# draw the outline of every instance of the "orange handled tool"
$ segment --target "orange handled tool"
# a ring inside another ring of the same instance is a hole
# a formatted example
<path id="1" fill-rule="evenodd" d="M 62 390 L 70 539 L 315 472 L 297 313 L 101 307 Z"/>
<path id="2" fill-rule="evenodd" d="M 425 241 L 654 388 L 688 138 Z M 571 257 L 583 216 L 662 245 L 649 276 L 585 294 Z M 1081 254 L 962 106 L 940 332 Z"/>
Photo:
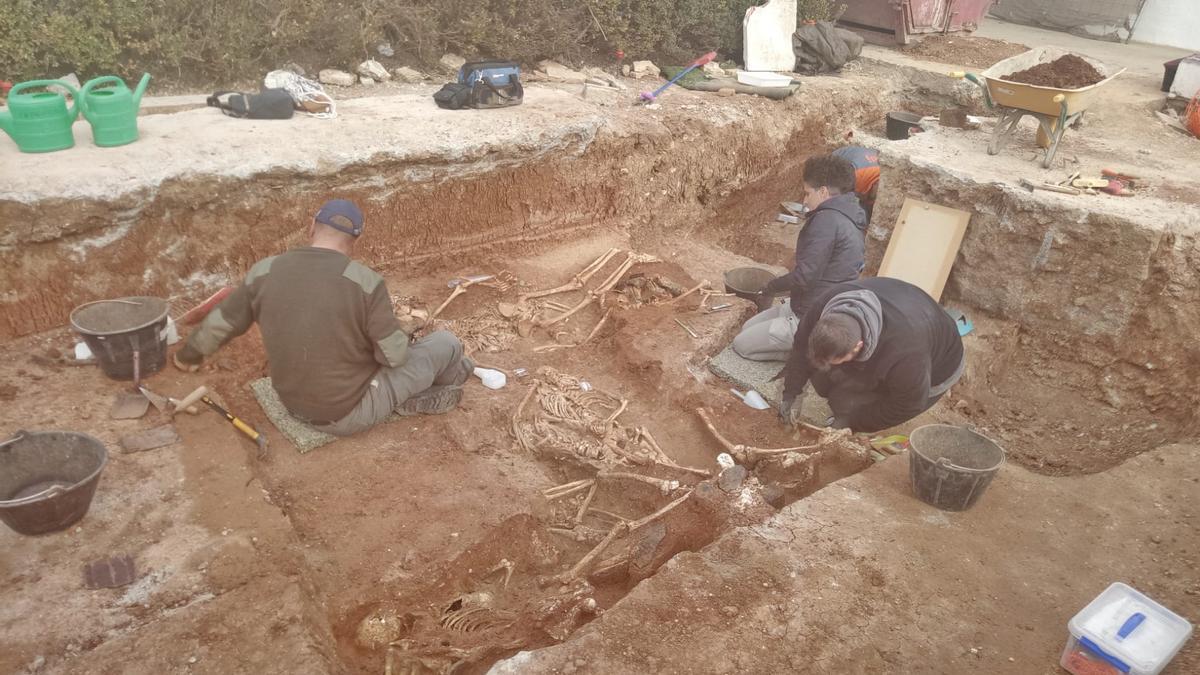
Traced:
<path id="1" fill-rule="evenodd" d="M 250 425 L 232 414 L 216 403 L 209 396 L 203 395 L 200 400 L 211 407 L 226 418 L 232 425 L 251 439 L 258 445 L 260 457 L 266 453 L 266 438 Z"/>

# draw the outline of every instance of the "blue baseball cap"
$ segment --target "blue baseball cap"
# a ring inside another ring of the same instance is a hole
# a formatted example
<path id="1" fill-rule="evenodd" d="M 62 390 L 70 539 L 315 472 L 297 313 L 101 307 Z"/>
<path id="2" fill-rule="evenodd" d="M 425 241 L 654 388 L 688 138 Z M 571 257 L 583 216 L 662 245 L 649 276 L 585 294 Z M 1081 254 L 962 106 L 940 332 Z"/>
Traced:
<path id="1" fill-rule="evenodd" d="M 325 203 L 316 214 L 315 221 L 323 224 L 355 237 L 360 236 L 363 228 L 363 215 L 361 211 L 353 202 L 343 199 L 335 199 Z"/>

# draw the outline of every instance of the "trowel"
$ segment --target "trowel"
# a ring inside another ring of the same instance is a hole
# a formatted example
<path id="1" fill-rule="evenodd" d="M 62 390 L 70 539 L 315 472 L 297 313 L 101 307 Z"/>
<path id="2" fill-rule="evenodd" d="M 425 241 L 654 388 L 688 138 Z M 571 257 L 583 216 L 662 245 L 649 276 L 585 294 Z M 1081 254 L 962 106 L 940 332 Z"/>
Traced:
<path id="1" fill-rule="evenodd" d="M 743 394 L 736 389 L 731 388 L 730 391 L 732 393 L 750 407 L 757 410 L 768 410 L 771 406 L 765 400 L 760 393 L 752 389 Z"/>
<path id="2" fill-rule="evenodd" d="M 110 410 L 110 418 L 119 420 L 128 419 L 138 419 L 145 415 L 150 405 L 150 400 L 142 393 L 140 383 L 140 350 L 135 346 L 133 353 L 133 385 L 132 390 L 126 390 L 119 393 L 116 397 Z"/>
<path id="3" fill-rule="evenodd" d="M 202 385 L 181 400 L 159 395 L 144 386 L 139 387 L 141 394 L 161 413 L 171 416 L 182 409 L 190 414 L 198 414 L 199 410 L 194 404 L 207 394 L 208 390 L 206 386 Z"/>
<path id="4" fill-rule="evenodd" d="M 110 418 L 120 420 L 142 418 L 148 410 L 150 402 L 140 391 L 122 391 L 116 397 L 110 410 Z"/>

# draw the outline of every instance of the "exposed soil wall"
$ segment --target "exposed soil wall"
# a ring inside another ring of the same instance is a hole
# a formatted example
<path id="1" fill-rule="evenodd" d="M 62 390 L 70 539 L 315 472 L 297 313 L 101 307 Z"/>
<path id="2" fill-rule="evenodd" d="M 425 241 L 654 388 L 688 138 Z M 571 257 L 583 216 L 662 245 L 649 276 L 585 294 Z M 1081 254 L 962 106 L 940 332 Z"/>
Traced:
<path id="1" fill-rule="evenodd" d="M 972 216 L 942 302 L 1005 326 L 975 367 L 971 395 L 1023 409 L 1024 427 L 1038 419 L 1074 422 L 1049 434 L 1072 437 L 1075 449 L 1093 456 L 1109 454 L 1095 444 L 1119 446 L 1107 460 L 1090 466 L 1095 470 L 1193 430 L 1200 387 L 1196 383 L 1200 350 L 1193 336 L 1200 327 L 1200 313 L 1195 302 L 1200 286 L 1196 271 L 1200 244 L 1195 231 L 1137 217 L 1141 210 L 1102 210 L 1104 197 L 1072 201 L 1035 196 L 1023 190 L 970 179 L 961 173 L 907 158 L 903 152 L 886 152 L 867 268 L 877 269 L 904 198 L 914 196 L 970 212 Z M 1116 426 L 1120 439 L 1102 433 L 1108 416 Z"/>
<path id="2" fill-rule="evenodd" d="M 72 307 L 90 300 L 133 294 L 194 297 L 220 283 L 236 279 L 256 260 L 294 245 L 320 202 L 337 195 L 363 204 L 368 224 L 360 249 L 367 263 L 387 269 L 430 258 L 451 258 L 482 247 L 563 235 L 579 229 L 648 225 L 656 229 L 677 224 L 693 226 L 729 193 L 768 173 L 785 158 L 804 156 L 853 124 L 865 108 L 876 107 L 864 93 L 818 108 L 792 100 L 780 105 L 754 99 L 727 110 L 693 112 L 678 108 L 662 117 L 639 109 L 634 117 L 612 120 L 593 135 L 578 123 L 567 125 L 565 137 L 548 128 L 535 142 L 466 155 L 373 161 L 369 155 L 350 167 L 258 172 L 242 178 L 183 174 L 151 189 L 122 194 L 107 202 L 95 199 L 0 200 L 0 220 L 6 224 L 0 238 L 0 285 L 7 289 L 1 299 L 0 340 L 63 325 Z"/>

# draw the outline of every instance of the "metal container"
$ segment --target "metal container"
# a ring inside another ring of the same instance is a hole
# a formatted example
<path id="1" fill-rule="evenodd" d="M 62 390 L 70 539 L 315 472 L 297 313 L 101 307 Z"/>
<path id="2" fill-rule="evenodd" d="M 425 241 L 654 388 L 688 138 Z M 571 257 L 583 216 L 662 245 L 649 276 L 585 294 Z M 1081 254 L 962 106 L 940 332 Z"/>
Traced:
<path id="1" fill-rule="evenodd" d="M 839 25 L 856 31 L 869 41 L 881 44 L 907 44 L 913 41 L 913 37 L 924 34 L 974 31 L 997 0 L 842 0 L 845 10 L 839 19 Z"/>

